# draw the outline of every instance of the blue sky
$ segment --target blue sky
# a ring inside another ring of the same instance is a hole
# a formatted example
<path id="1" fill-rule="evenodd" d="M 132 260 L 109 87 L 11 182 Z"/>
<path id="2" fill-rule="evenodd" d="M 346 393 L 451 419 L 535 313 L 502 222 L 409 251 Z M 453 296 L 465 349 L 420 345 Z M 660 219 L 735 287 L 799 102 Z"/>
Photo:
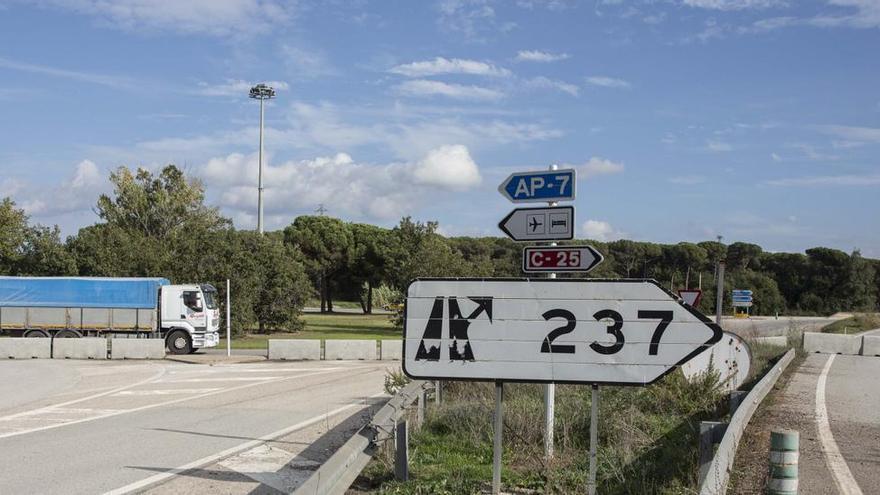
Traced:
<path id="1" fill-rule="evenodd" d="M 110 171 L 121 165 L 152 168 L 174 162 L 205 182 L 209 200 L 244 229 L 255 227 L 258 105 L 246 97 L 250 84 L 267 80 L 279 94 L 266 108 L 266 227 L 279 228 L 323 203 L 334 217 L 391 226 L 404 215 L 439 221 L 444 234 L 501 235 L 495 224 L 513 207 L 495 189 L 511 171 L 542 169 L 553 163 L 578 167 L 577 236 L 609 241 L 621 237 L 660 242 L 723 239 L 756 242 L 773 251 L 799 251 L 821 244 L 880 258 L 880 0 L 783 1 L 779 0 L 509 1 L 475 0 L 406 1 L 156 0 L 10 0 L 0 6 L 0 196 L 10 195 L 40 223 L 60 225 L 66 234 L 97 221 L 92 209 Z"/>

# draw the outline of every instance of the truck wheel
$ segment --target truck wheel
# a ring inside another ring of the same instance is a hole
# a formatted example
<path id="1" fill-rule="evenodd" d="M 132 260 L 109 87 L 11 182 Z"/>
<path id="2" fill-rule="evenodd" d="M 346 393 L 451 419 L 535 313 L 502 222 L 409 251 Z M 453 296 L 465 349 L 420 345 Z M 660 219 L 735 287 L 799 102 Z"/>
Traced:
<path id="1" fill-rule="evenodd" d="M 166 347 L 171 354 L 181 355 L 192 353 L 192 339 L 188 332 L 182 330 L 178 330 L 170 333 L 166 339 Z"/>
<path id="2" fill-rule="evenodd" d="M 50 336 L 43 330 L 31 330 L 24 333 L 24 337 L 27 338 L 47 338 Z"/>
<path id="3" fill-rule="evenodd" d="M 80 338 L 83 336 L 78 332 L 74 330 L 66 329 L 58 331 L 54 334 L 54 338 Z"/>

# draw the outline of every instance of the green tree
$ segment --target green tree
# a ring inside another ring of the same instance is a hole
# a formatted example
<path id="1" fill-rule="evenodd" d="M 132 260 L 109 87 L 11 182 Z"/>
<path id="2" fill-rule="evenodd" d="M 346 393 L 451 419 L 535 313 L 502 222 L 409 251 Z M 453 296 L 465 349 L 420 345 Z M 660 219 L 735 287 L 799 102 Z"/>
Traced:
<path id="1" fill-rule="evenodd" d="M 366 224 L 351 224 L 353 256 L 351 266 L 351 274 L 356 284 L 366 284 L 366 292 L 360 300 L 364 314 L 371 314 L 373 306 L 373 290 L 387 279 L 387 267 L 390 261 L 388 257 L 389 251 L 389 231 L 380 227 Z"/>
<path id="2" fill-rule="evenodd" d="M 22 209 L 17 208 L 14 202 L 8 197 L 0 201 L 0 273 L 9 275 L 17 272 L 22 255 L 22 249 L 28 235 L 28 218 Z"/>
<path id="3" fill-rule="evenodd" d="M 307 267 L 316 283 L 320 296 L 322 312 L 333 312 L 332 297 L 332 283 L 342 270 L 350 266 L 353 254 L 354 240 L 352 231 L 347 224 L 338 219 L 324 216 L 300 216 L 295 219 L 293 223 L 284 230 L 284 238 L 285 242 L 298 248 L 305 255 Z"/>
<path id="4" fill-rule="evenodd" d="M 18 273 L 22 275 L 43 276 L 65 276 L 76 275 L 77 267 L 75 258 L 66 248 L 60 238 L 60 230 L 56 225 L 51 228 L 38 225 L 29 228 L 26 234 L 18 269 Z"/>
<path id="5" fill-rule="evenodd" d="M 135 173 L 123 166 L 111 173 L 110 180 L 114 187 L 112 195 L 100 195 L 96 210 L 99 216 L 109 224 L 130 232 L 138 232 L 147 237 L 159 240 L 168 240 L 182 232 L 187 233 L 197 230 L 213 230 L 230 226 L 230 221 L 221 216 L 218 209 L 204 205 L 204 188 L 198 179 L 187 179 L 182 171 L 173 165 L 167 165 L 157 176 L 144 169 L 138 169 Z"/>

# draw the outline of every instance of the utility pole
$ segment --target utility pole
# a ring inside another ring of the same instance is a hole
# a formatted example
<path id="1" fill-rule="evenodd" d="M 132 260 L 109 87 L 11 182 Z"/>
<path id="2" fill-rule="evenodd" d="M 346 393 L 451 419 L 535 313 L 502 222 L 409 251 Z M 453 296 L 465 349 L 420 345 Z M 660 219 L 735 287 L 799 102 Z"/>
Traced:
<path id="1" fill-rule="evenodd" d="M 249 98 L 260 100 L 260 120 L 259 141 L 258 164 L 259 169 L 258 176 L 258 210 L 257 231 L 262 235 L 264 230 L 263 217 L 263 150 L 264 110 L 264 101 L 275 97 L 275 90 L 271 87 L 261 83 L 255 86 L 250 89 Z"/>

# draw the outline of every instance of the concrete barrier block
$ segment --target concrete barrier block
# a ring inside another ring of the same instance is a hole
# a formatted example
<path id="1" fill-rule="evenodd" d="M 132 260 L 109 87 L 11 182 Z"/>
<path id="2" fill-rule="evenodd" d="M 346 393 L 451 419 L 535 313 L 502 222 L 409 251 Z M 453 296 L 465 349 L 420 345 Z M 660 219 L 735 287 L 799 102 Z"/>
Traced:
<path id="1" fill-rule="evenodd" d="M 377 344 L 375 340 L 325 340 L 325 360 L 377 360 Z"/>
<path id="2" fill-rule="evenodd" d="M 788 340 L 786 336 L 769 336 L 767 337 L 758 337 L 754 339 L 756 343 L 761 344 L 777 346 L 788 346 Z"/>
<path id="3" fill-rule="evenodd" d="M 402 361 L 402 340 L 381 340 L 381 360 L 387 360 Z"/>
<path id="4" fill-rule="evenodd" d="M 52 357 L 55 359 L 91 359 L 102 360 L 107 359 L 107 341 L 103 338 L 59 338 L 53 339 L 53 348 Z"/>
<path id="5" fill-rule="evenodd" d="M 858 336 L 835 334 L 825 333 L 805 332 L 803 344 L 804 350 L 811 353 L 813 352 L 835 354 L 858 355 L 860 352 L 862 341 L 862 337 Z"/>
<path id="6" fill-rule="evenodd" d="M 115 338 L 111 342 L 110 353 L 111 359 L 115 360 L 126 359 L 165 359 L 165 343 L 164 339 Z"/>
<path id="7" fill-rule="evenodd" d="M 283 339 L 269 339 L 268 344 L 268 359 L 273 360 L 321 360 L 321 341 L 316 339 L 315 340 Z"/>
<path id="8" fill-rule="evenodd" d="M 862 337 L 863 341 L 862 350 L 862 355 L 867 356 L 880 356 L 880 336 L 874 335 L 867 335 Z"/>
<path id="9" fill-rule="evenodd" d="M 0 359 L 14 359 L 51 358 L 51 339 L 47 338 L 0 338 Z"/>

